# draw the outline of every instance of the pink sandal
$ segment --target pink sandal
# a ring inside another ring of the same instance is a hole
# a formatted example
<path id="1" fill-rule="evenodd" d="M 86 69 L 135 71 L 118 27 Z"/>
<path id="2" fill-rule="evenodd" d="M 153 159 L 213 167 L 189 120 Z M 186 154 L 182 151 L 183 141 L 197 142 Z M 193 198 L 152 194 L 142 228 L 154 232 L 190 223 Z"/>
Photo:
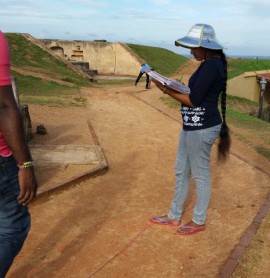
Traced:
<path id="1" fill-rule="evenodd" d="M 205 226 L 197 227 L 187 225 L 183 225 L 185 226 L 181 226 L 178 230 L 177 228 L 177 233 L 180 235 L 184 235 L 184 236 L 188 235 L 192 235 L 196 233 L 201 232 L 205 230 Z M 188 231 L 180 230 L 182 229 L 188 229 Z"/>
<path id="2" fill-rule="evenodd" d="M 174 223 L 171 221 L 165 219 L 161 216 L 157 216 L 159 217 L 153 217 L 149 219 L 150 222 L 157 225 L 173 226 L 175 227 L 181 225 L 178 223 Z"/>

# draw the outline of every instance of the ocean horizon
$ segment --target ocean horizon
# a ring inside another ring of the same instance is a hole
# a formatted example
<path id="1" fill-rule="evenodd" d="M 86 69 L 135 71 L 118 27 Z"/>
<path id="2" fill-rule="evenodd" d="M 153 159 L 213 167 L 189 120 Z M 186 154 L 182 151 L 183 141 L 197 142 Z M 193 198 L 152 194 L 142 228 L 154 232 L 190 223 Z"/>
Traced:
<path id="1" fill-rule="evenodd" d="M 270 56 L 250 55 L 230 55 L 226 54 L 226 58 L 241 59 L 268 59 L 266 60 L 270 59 Z M 182 56 L 184 56 L 188 58 L 193 58 L 193 55 L 189 54 L 182 54 Z"/>
<path id="2" fill-rule="evenodd" d="M 231 58 L 242 59 L 270 59 L 270 56 L 251 55 L 226 55 L 227 58 Z"/>

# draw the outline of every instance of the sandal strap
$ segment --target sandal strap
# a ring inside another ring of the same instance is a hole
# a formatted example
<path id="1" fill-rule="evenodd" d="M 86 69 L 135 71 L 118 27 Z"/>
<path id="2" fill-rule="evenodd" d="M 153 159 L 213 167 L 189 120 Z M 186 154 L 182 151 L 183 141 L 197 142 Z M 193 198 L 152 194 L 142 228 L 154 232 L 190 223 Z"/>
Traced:
<path id="1" fill-rule="evenodd" d="M 163 223 L 166 223 L 171 224 L 171 222 L 161 217 L 156 217 L 154 218 L 153 219 L 153 220 L 157 220 Z"/>

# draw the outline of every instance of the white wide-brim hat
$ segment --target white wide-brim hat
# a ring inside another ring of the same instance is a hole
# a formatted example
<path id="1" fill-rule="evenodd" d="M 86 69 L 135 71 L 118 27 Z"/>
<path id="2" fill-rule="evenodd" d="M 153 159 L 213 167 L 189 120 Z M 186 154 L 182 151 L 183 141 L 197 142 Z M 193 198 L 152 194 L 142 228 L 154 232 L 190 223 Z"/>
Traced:
<path id="1" fill-rule="evenodd" d="M 181 46 L 186 48 L 190 48 L 203 47 L 208 49 L 219 50 L 223 49 L 223 47 L 218 41 L 216 37 L 215 32 L 212 26 L 205 24 L 195 24 L 190 30 L 186 36 L 175 41 L 175 45 L 177 46 Z"/>

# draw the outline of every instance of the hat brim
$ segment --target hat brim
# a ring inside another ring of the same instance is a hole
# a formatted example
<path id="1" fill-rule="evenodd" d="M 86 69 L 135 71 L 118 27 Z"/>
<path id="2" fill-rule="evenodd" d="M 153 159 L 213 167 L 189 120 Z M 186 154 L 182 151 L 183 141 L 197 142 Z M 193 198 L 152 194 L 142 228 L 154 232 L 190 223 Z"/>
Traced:
<path id="1" fill-rule="evenodd" d="M 186 36 L 175 41 L 175 45 L 190 49 L 194 48 L 201 47 L 209 49 L 218 50 L 222 50 L 223 48 L 223 46 L 215 41 L 205 40 L 201 40 L 200 42 L 197 38 L 193 38 L 189 36 Z"/>
<path id="2" fill-rule="evenodd" d="M 190 38 L 191 37 L 183 37 L 185 38 L 181 38 L 175 41 L 175 45 L 178 46 L 184 47 L 187 48 L 194 48 L 199 47 L 198 40 Z"/>

